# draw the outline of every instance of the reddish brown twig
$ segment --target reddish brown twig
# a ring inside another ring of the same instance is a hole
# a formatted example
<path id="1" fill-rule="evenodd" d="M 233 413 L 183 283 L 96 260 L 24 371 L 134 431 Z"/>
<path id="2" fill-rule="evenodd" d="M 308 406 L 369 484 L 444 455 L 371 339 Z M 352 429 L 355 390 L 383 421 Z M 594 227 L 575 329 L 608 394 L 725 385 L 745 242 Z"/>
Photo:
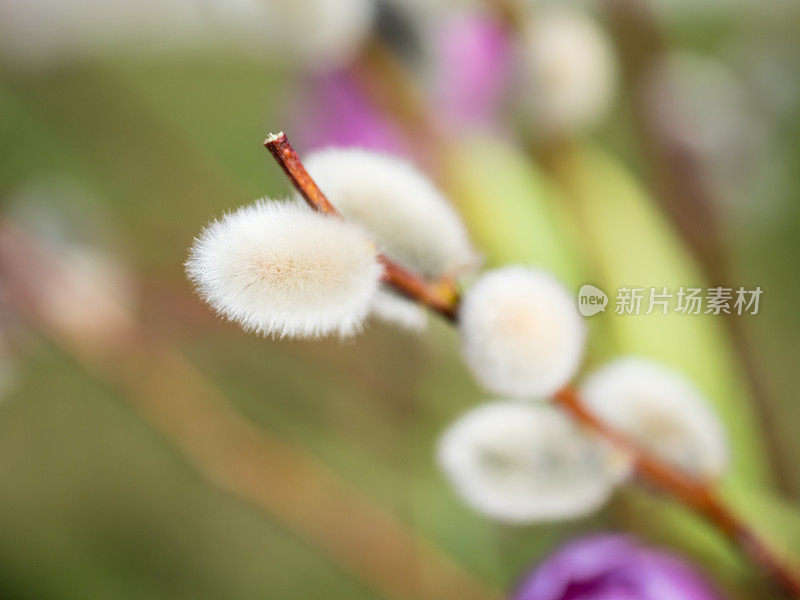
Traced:
<path id="1" fill-rule="evenodd" d="M 424 305 L 452 321 L 456 319 L 457 295 L 452 285 L 447 281 L 433 284 L 403 267 L 384 255 L 380 255 L 380 260 L 384 267 L 383 280 L 403 295 Z M 294 186 L 313 210 L 341 218 L 341 215 L 329 201 L 310 176 L 284 133 L 271 134 L 263 143 L 271 153 L 287 175 Z"/>
<path id="2" fill-rule="evenodd" d="M 312 179 L 303 165 L 298 155 L 283 132 L 275 134 L 271 134 L 264 140 L 264 145 L 272 154 L 296 189 L 313 209 L 321 213 L 342 217 L 322 192 Z"/>
<path id="3" fill-rule="evenodd" d="M 712 489 L 646 450 L 627 436 L 600 420 L 585 407 L 574 388 L 567 386 L 555 393 L 554 401 L 578 422 L 608 440 L 631 457 L 636 475 L 661 489 L 704 518 L 732 542 L 761 569 L 770 576 L 790 595 L 800 598 L 800 575 L 790 568 Z M 446 283 L 432 284 L 386 257 L 381 256 L 385 270 L 384 281 L 404 295 L 436 311 L 451 322 L 457 322 L 459 298 L 452 286 Z M 310 177 L 284 134 L 269 136 L 265 144 L 287 174 L 294 185 L 314 210 L 341 217 Z"/>
<path id="4" fill-rule="evenodd" d="M 636 475 L 668 493 L 705 518 L 737 546 L 756 564 L 777 581 L 786 592 L 800 598 L 800 577 L 772 551 L 760 537 L 708 486 L 667 463 L 638 445 L 626 435 L 611 427 L 588 410 L 573 387 L 566 386 L 554 394 L 554 401 L 582 425 L 598 434 L 631 457 Z"/>

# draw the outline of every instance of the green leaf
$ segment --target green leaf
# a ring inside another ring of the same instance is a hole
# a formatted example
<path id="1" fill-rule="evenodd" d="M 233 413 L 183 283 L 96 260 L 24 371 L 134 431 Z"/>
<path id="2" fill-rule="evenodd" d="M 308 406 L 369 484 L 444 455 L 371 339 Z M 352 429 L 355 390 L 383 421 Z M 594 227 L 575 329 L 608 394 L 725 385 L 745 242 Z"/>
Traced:
<path id="1" fill-rule="evenodd" d="M 511 263 L 530 263 L 552 271 L 572 287 L 584 280 L 583 269 L 574 243 L 577 232 L 567 213 L 557 190 L 547 179 L 540 170 L 515 149 L 496 140 L 481 138 L 459 141 L 445 158 L 445 179 L 448 190 L 463 215 L 476 245 L 486 256 L 487 266 L 495 266 Z"/>
<path id="2" fill-rule="evenodd" d="M 609 310 L 591 318 L 606 323 L 614 337 L 615 353 L 648 357 L 668 365 L 683 373 L 699 387 L 718 411 L 728 430 L 732 452 L 731 481 L 763 482 L 767 481 L 767 460 L 759 425 L 738 363 L 731 347 L 723 317 L 711 315 L 685 315 L 671 311 L 665 316 L 657 309 L 646 316 L 649 288 L 707 287 L 699 270 L 663 214 L 634 178 L 618 161 L 596 148 L 577 147 L 561 163 L 557 173 L 573 209 L 575 218 L 582 226 L 584 251 L 593 264 L 593 273 L 598 284 L 609 296 Z M 613 309 L 617 289 L 623 286 L 644 288 L 646 292 L 640 315 L 617 315 Z"/>

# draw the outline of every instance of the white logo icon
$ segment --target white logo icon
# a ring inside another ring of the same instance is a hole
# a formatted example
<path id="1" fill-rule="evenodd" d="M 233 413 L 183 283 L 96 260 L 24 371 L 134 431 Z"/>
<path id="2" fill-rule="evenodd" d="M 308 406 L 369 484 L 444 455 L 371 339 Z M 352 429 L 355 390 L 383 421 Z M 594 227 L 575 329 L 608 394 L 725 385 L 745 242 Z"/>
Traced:
<path id="1" fill-rule="evenodd" d="M 582 316 L 589 317 L 605 310 L 608 304 L 608 297 L 605 292 L 595 286 L 588 284 L 584 284 L 580 289 L 578 295 L 578 310 Z"/>

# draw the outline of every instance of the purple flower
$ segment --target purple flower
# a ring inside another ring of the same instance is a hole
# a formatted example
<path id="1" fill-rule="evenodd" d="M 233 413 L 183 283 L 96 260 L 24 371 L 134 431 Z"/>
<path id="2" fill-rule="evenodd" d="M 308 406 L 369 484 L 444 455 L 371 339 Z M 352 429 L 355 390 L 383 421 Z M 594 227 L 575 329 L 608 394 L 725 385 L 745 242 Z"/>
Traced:
<path id="1" fill-rule="evenodd" d="M 452 127 L 496 127 L 511 75 L 511 40 L 504 24 L 485 15 L 463 14 L 449 19 L 437 33 L 435 58 L 433 67 L 434 79 L 432 106 L 438 120 Z M 291 129 L 298 147 L 303 151 L 329 146 L 357 147 L 407 156 L 413 149 L 403 128 L 374 104 L 359 82 L 352 67 L 311 75 L 298 94 L 292 98 L 292 105 L 286 107 L 289 114 L 295 117 Z"/>
<path id="2" fill-rule="evenodd" d="M 439 30 L 437 42 L 437 103 L 441 114 L 449 119 L 453 125 L 478 125 L 491 127 L 496 120 L 507 90 L 512 70 L 512 44 L 507 28 L 500 22 L 484 15 L 464 14 L 451 19 Z"/>
<path id="3" fill-rule="evenodd" d="M 698 570 L 682 559 L 665 551 L 640 545 L 634 538 L 622 535 L 597 535 L 571 542 L 546 559 L 530 574 L 526 577 L 512 596 L 512 600 L 719 600 L 723 598 Z"/>
<path id="4" fill-rule="evenodd" d="M 399 154 L 407 154 L 407 146 L 403 133 L 396 125 L 386 118 L 372 105 L 351 74 L 346 71 L 330 71 L 315 76 L 309 81 L 299 100 L 301 106 L 293 105 L 290 113 L 300 117 L 292 129 L 296 134 L 298 146 L 306 151 L 328 146 L 355 147 Z"/>

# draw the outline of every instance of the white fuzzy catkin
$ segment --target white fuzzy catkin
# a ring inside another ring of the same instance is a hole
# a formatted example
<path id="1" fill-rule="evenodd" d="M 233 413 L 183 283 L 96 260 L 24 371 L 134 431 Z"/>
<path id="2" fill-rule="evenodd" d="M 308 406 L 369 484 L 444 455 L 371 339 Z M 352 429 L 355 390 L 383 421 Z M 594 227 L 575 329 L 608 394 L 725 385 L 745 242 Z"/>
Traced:
<path id="1" fill-rule="evenodd" d="M 427 277 L 433 278 L 456 275 L 477 264 L 477 258 L 460 217 L 430 181 L 407 161 L 390 155 L 358 149 L 330 148 L 313 153 L 303 159 L 306 169 L 331 202 L 347 219 L 359 224 L 369 231 L 386 254 L 403 265 Z"/>
<path id="2" fill-rule="evenodd" d="M 61 61 L 79 56 L 92 55 L 113 49 L 133 51 L 149 55 L 156 49 L 162 50 L 189 44 L 205 31 L 203 7 L 191 0 L 90 0 L 3 0 L 0 4 L 0 57 L 14 61 L 47 63 Z"/>
<path id="3" fill-rule="evenodd" d="M 561 412 L 550 405 L 513 401 L 498 401 L 485 404 L 469 411 L 454 422 L 441 437 L 438 448 L 438 462 L 456 490 L 466 503 L 476 510 L 495 519 L 513 523 L 520 523 L 577 518 L 595 511 L 604 505 L 618 482 L 627 474 L 628 466 L 614 451 L 601 440 L 581 430 Z"/>
<path id="4" fill-rule="evenodd" d="M 550 134 L 584 129 L 593 126 L 604 117 L 614 96 L 616 80 L 616 66 L 612 48 L 607 36 L 589 16 L 577 10 L 562 7 L 543 10 L 533 15 L 523 27 L 521 50 L 522 88 L 519 97 L 524 99 L 523 110 L 531 117 L 534 127 L 544 134 Z"/>
<path id="5" fill-rule="evenodd" d="M 375 19 L 375 3 L 371 0 L 4 0 L 0 5 L 0 58 L 28 62 L 52 62 L 80 56 L 119 51 L 148 55 L 154 52 L 183 48 L 216 47 L 222 44 L 246 51 L 257 58 L 281 62 L 298 61 L 309 67 L 330 68 L 345 64 L 368 35 Z"/>
<path id="6" fill-rule="evenodd" d="M 705 479 L 716 479 L 723 475 L 728 463 L 728 451 L 724 429 L 717 416 L 700 392 L 678 373 L 651 361 L 637 358 L 627 358 L 615 361 L 589 376 L 582 386 L 582 395 L 587 407 L 601 419 L 629 435 L 644 447 L 685 470 L 692 475 Z"/>
<path id="7" fill-rule="evenodd" d="M 83 247 L 78 245 L 69 245 L 58 249 L 59 254 L 54 256 L 54 264 L 57 268 L 52 277 L 40 288 L 37 300 L 42 317 L 53 328 L 75 340 L 86 340 L 96 344 L 103 342 L 110 343 L 128 338 L 132 333 L 135 302 L 135 287 L 130 274 L 112 255 L 98 248 Z"/>
<path id="8" fill-rule="evenodd" d="M 138 300 L 133 277 L 120 257 L 119 234 L 97 202 L 87 190 L 61 180 L 35 180 L 28 183 L 11 195 L 4 212 L 20 229 L 20 245 L 30 245 L 38 250 L 39 270 L 43 269 L 47 276 L 39 276 L 29 299 L 40 319 L 48 328 L 73 341 L 98 347 L 122 343 L 132 335 L 133 318 Z"/>
<path id="9" fill-rule="evenodd" d="M 351 57 L 369 34 L 376 16 L 374 0 L 237 0 L 261 5 L 267 14 L 265 24 L 266 30 L 261 37 L 268 40 L 272 51 L 283 52 L 294 58 L 300 59 L 310 66 L 322 69 L 342 65 Z M 231 0 L 216 0 L 223 4 Z"/>
<path id="10" fill-rule="evenodd" d="M 260 201 L 236 211 L 209 225 L 195 241 L 186 265 L 188 275 L 195 282 L 200 293 L 220 314 L 259 334 L 296 337 L 310 337 L 334 333 L 349 335 L 358 331 L 369 310 L 370 304 L 378 288 L 381 271 L 374 245 L 365 232 L 356 225 L 315 212 L 301 204 Z"/>
<path id="11" fill-rule="evenodd" d="M 465 292 L 459 314 L 459 326 L 465 360 L 478 380 L 488 390 L 499 395 L 532 398 L 546 397 L 568 382 L 580 365 L 585 341 L 585 326 L 577 310 L 574 298 L 562 284 L 547 272 L 519 266 L 512 266 L 489 272 L 480 278 Z"/>

